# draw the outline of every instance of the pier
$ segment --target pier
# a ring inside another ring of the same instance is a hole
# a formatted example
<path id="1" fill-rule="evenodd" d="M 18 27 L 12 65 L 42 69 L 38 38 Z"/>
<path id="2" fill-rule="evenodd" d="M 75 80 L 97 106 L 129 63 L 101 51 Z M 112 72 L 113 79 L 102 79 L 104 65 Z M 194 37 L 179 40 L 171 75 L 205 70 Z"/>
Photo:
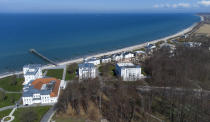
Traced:
<path id="1" fill-rule="evenodd" d="M 30 52 L 36 55 L 46 61 L 56 66 L 57 66 L 57 63 L 51 60 L 37 51 L 34 49 L 30 49 Z"/>

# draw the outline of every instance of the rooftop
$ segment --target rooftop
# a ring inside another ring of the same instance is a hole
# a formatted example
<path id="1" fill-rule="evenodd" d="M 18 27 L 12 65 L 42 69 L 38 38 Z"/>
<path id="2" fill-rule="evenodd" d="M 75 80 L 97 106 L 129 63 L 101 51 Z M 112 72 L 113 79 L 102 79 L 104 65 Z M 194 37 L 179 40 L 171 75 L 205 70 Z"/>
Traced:
<path id="1" fill-rule="evenodd" d="M 117 63 L 118 66 L 124 68 L 140 68 L 140 66 L 136 65 L 135 65 L 132 63 Z"/>
<path id="2" fill-rule="evenodd" d="M 106 55 L 107 56 L 100 57 L 103 59 L 107 59 L 112 57 Z"/>
<path id="3" fill-rule="evenodd" d="M 41 69 L 41 65 L 39 64 L 28 64 L 30 65 L 26 65 L 22 68 L 28 68 L 28 69 L 25 74 L 26 75 L 35 75 L 38 71 L 40 67 Z"/>
<path id="4" fill-rule="evenodd" d="M 134 53 L 129 52 L 125 52 L 124 55 L 132 54 Z"/>
<path id="5" fill-rule="evenodd" d="M 38 69 L 36 69 L 32 71 L 30 70 L 29 70 L 24 74 L 27 75 L 35 75 L 38 71 Z"/>
<path id="6" fill-rule="evenodd" d="M 30 96 L 36 93 L 40 93 L 41 95 L 45 95 L 50 94 L 51 97 L 56 97 L 58 95 L 58 91 L 60 86 L 60 80 L 53 78 L 41 78 L 36 80 L 35 79 L 32 83 L 31 81 L 31 84 L 26 92 L 24 92 L 23 96 Z"/>
<path id="7" fill-rule="evenodd" d="M 147 44 L 146 48 L 148 49 L 152 49 L 157 47 L 153 44 Z"/>
<path id="8" fill-rule="evenodd" d="M 83 64 L 79 64 L 79 68 L 94 68 L 96 66 L 92 63 L 81 63 Z"/>
<path id="9" fill-rule="evenodd" d="M 137 54 L 141 53 L 145 54 L 145 51 L 136 51 L 136 53 L 139 53 Z"/>
<path id="10" fill-rule="evenodd" d="M 41 67 L 41 64 L 28 64 L 23 66 L 25 67 L 23 68 L 34 68 Z"/>
<path id="11" fill-rule="evenodd" d="M 124 66 L 134 66 L 134 64 L 132 63 L 117 63 L 117 65 L 121 67 Z"/>

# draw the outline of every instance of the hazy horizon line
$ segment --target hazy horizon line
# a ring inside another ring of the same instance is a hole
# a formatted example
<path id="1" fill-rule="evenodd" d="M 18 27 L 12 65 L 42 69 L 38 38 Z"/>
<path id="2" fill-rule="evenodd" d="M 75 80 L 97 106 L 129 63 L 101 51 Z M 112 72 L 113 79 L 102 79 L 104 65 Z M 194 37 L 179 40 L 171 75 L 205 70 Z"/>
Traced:
<path id="1" fill-rule="evenodd" d="M 0 14 L 192 14 L 205 13 L 209 13 L 207 12 L 0 12 Z"/>

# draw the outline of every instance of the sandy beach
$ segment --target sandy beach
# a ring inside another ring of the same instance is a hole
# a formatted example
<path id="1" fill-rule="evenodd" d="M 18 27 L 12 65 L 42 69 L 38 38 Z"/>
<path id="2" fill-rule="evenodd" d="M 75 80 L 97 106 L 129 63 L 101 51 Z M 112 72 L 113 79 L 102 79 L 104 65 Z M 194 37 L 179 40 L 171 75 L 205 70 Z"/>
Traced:
<path id="1" fill-rule="evenodd" d="M 128 47 L 126 47 L 124 48 L 111 51 L 110 51 L 103 53 L 92 55 L 91 55 L 85 58 L 97 57 L 95 58 L 101 57 L 106 55 L 110 55 L 122 52 L 126 52 L 135 50 L 145 47 L 148 43 L 153 44 L 154 44 L 160 41 L 165 41 L 169 39 L 184 35 L 185 34 L 193 30 L 194 27 L 197 26 L 198 23 L 194 24 L 188 28 L 181 31 L 175 34 L 171 35 L 170 36 L 155 40 L 146 42 L 141 44 L 136 45 Z M 59 65 L 65 65 L 78 62 L 82 62 L 83 60 L 83 58 L 80 58 L 72 60 L 61 62 L 60 61 Z M 202 21 L 204 20 L 202 19 L 201 19 Z"/>
<path id="2" fill-rule="evenodd" d="M 166 40 L 180 36 L 181 36 L 188 33 L 193 30 L 193 28 L 197 26 L 199 24 L 197 23 L 196 23 L 191 26 L 175 34 L 159 39 L 151 41 L 150 41 L 140 44 L 128 47 L 127 47 L 120 49 L 115 50 L 102 53 L 91 55 L 86 57 L 86 58 L 97 57 L 95 58 L 101 57 L 106 55 L 110 55 L 122 52 L 126 52 L 135 50 L 145 47 L 148 43 L 152 44 L 156 43 L 160 41 L 166 41 Z M 79 63 L 83 61 L 83 58 L 76 58 L 78 59 L 73 59 L 57 63 L 59 64 L 57 65 L 66 65 L 74 63 Z M 0 79 L 1 78 L 7 77 L 13 75 L 18 75 L 22 74 L 22 71 L 16 71 L 18 72 L 8 73 L 7 73 L 0 75 Z M 51 68 L 56 66 L 52 65 L 48 64 L 50 65 L 46 65 L 42 67 L 42 69 L 46 69 Z M 201 17 L 201 21 L 204 21 L 204 17 L 200 16 Z"/>

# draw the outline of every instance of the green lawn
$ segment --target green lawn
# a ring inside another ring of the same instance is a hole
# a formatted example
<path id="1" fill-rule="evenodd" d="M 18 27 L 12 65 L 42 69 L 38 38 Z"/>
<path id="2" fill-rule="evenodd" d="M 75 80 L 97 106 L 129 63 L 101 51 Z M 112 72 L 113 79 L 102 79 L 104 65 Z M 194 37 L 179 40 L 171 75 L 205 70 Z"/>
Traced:
<path id="1" fill-rule="evenodd" d="M 72 80 L 76 78 L 76 72 L 78 68 L 78 64 L 74 63 L 74 64 L 69 65 L 67 69 L 66 78 L 66 80 Z"/>
<path id="2" fill-rule="evenodd" d="M 36 107 L 24 108 L 18 108 L 13 115 L 14 117 L 15 115 L 15 118 L 13 122 L 21 122 L 20 118 L 21 114 L 21 112 L 22 112 L 27 109 L 33 109 L 38 115 L 38 120 L 35 122 L 40 122 L 41 119 L 44 115 L 51 107 L 52 106 L 44 106 L 40 107 Z"/>
<path id="3" fill-rule="evenodd" d="M 16 101 L 18 101 L 20 99 L 21 95 L 21 93 L 7 93 L 5 99 L 5 100 L 0 101 L 0 108 L 7 106 L 14 105 Z"/>
<path id="4" fill-rule="evenodd" d="M 8 91 L 22 91 L 22 86 L 23 88 L 22 84 L 24 80 L 23 78 L 17 78 L 13 76 L 11 76 L 1 79 L 0 80 L 0 88 L 2 88 Z"/>
<path id="5" fill-rule="evenodd" d="M 0 111 L 0 120 L 4 117 L 9 115 L 12 110 L 13 109 L 7 109 L 9 110 Z"/>
<path id="6" fill-rule="evenodd" d="M 72 80 L 76 78 L 76 71 L 75 73 L 71 73 L 71 74 L 67 72 L 66 75 L 66 80 Z"/>
<path id="7" fill-rule="evenodd" d="M 106 63 L 108 64 L 103 64 L 99 67 L 99 71 L 102 76 L 105 77 L 111 77 L 115 76 L 114 69 L 115 71 L 115 65 L 114 64 Z"/>
<path id="8" fill-rule="evenodd" d="M 145 48 L 139 48 L 141 49 L 132 50 L 135 51 L 145 51 Z"/>
<path id="9" fill-rule="evenodd" d="M 58 79 L 62 79 L 63 73 L 63 69 L 50 69 L 50 71 L 49 69 L 46 75 L 46 76 L 53 77 Z"/>

